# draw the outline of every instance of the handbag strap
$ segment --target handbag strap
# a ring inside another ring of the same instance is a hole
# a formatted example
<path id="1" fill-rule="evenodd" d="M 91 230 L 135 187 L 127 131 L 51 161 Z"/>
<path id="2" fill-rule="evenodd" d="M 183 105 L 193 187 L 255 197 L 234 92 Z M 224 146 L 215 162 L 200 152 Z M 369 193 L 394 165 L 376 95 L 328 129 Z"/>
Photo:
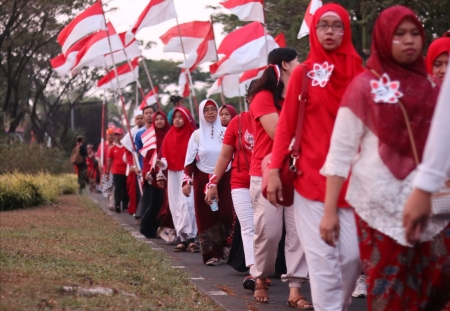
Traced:
<path id="1" fill-rule="evenodd" d="M 308 83 L 309 81 L 307 75 L 307 69 L 306 65 L 302 64 L 303 68 L 302 91 L 299 97 L 299 106 L 297 120 L 297 124 L 296 128 L 294 144 L 293 145 L 291 157 L 296 159 L 299 157 L 300 149 L 300 143 L 303 124 L 306 107 L 306 103 L 308 92 Z"/>
<path id="2" fill-rule="evenodd" d="M 419 164 L 419 159 L 417 149 L 416 147 L 414 138 L 407 112 L 402 102 L 398 98 L 398 103 L 400 108 L 401 108 L 405 121 L 406 124 L 409 137 L 411 146 L 413 153 L 414 160 L 417 167 Z M 376 77 L 381 78 L 381 77 L 376 71 L 372 69 L 371 71 Z"/>
<path id="3" fill-rule="evenodd" d="M 236 155 L 237 157 L 237 164 L 238 172 L 240 172 L 240 152 L 243 152 L 244 152 L 244 156 L 247 167 L 248 168 L 250 169 L 249 161 L 248 160 L 246 154 L 245 155 L 245 150 L 243 151 L 242 135 L 241 120 L 241 114 L 239 114 L 238 117 L 238 147 Z"/>

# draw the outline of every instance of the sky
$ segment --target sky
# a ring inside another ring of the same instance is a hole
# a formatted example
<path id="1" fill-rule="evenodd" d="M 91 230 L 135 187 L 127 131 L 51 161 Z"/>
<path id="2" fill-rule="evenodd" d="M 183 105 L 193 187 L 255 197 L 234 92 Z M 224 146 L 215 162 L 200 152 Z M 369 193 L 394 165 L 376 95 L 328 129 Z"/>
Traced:
<path id="1" fill-rule="evenodd" d="M 112 0 L 108 2 L 108 7 L 118 9 L 106 14 L 106 18 L 113 23 L 117 32 L 127 31 L 130 27 L 137 19 L 142 11 L 148 4 L 150 0 Z M 143 40 L 145 45 L 149 41 L 157 42 L 156 46 L 149 50 L 144 50 L 143 55 L 147 58 L 156 60 L 161 59 L 171 59 L 177 61 L 184 61 L 183 54 L 179 53 L 163 53 L 163 44 L 159 38 L 162 35 L 169 29 L 176 25 L 176 20 L 173 19 L 152 27 L 145 28 L 138 33 L 136 37 L 139 40 Z M 209 20 L 212 13 L 217 12 L 206 8 L 207 5 L 220 6 L 219 3 L 222 0 L 174 0 L 175 6 L 178 16 L 179 24 L 196 20 L 203 21 Z M 215 23 L 214 28 L 217 47 L 225 35 L 221 34 L 223 26 Z M 226 9 L 222 9 L 222 12 L 226 12 Z"/>

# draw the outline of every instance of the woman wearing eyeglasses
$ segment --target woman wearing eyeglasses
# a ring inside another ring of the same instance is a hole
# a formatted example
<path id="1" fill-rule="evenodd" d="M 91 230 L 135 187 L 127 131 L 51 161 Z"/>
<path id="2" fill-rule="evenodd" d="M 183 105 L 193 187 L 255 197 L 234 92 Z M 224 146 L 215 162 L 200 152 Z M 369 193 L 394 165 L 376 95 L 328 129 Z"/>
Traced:
<path id="1" fill-rule="evenodd" d="M 228 165 L 226 172 L 218 183 L 209 182 L 210 174 L 213 174 L 214 168 L 222 148 L 222 143 L 225 131 L 218 116 L 218 112 L 219 108 L 215 101 L 207 99 L 201 103 L 199 108 L 200 114 L 200 128 L 193 132 L 189 141 L 186 155 L 183 182 L 183 193 L 187 196 L 194 195 L 195 208 L 195 212 L 198 230 L 198 236 L 202 255 L 205 265 L 210 266 L 215 266 L 221 264 L 221 259 L 225 259 L 228 254 L 228 245 L 227 238 L 230 236 L 233 219 L 233 205 L 231 196 L 230 179 L 230 165 Z M 217 188 L 220 201 L 210 205 L 205 202 L 205 189 L 212 184 Z M 191 192 L 191 185 L 193 185 L 194 191 Z"/>
<path id="2" fill-rule="evenodd" d="M 346 310 L 350 302 L 355 283 L 361 271 L 355 221 L 353 210 L 344 199 L 346 184 L 340 194 L 337 205 L 341 229 L 336 248 L 322 242 L 319 227 L 324 211 L 326 180 L 319 172 L 325 161 L 330 144 L 331 136 L 341 98 L 352 79 L 363 71 L 362 61 L 352 45 L 349 13 L 341 6 L 336 4 L 326 4 L 315 12 L 312 22 L 316 29 L 310 32 L 310 53 L 305 63 L 295 69 L 290 78 L 284 105 L 276 131 L 272 154 L 270 176 L 267 190 L 269 202 L 276 203 L 277 193 L 281 193 L 282 185 L 279 176 L 279 171 L 292 139 L 295 135 L 299 103 L 304 75 L 303 70 L 307 70 L 308 92 L 300 145 L 300 157 L 296 164 L 297 169 L 303 173 L 295 178 L 294 209 L 296 227 L 308 264 L 312 295 L 315 310 L 331 311 Z"/>

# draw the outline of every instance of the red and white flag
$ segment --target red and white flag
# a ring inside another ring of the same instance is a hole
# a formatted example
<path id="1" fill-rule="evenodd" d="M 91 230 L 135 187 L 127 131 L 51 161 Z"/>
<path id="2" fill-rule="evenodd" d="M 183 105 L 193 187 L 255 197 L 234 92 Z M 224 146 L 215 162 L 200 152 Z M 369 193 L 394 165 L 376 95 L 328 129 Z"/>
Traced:
<path id="1" fill-rule="evenodd" d="M 239 79 L 240 74 L 233 74 L 231 75 L 226 75 L 217 79 L 208 91 L 207 94 L 208 99 L 212 94 L 218 94 L 222 92 L 222 89 L 225 97 L 230 98 L 241 96 L 245 95 L 245 86 L 240 84 L 240 77 Z"/>
<path id="2" fill-rule="evenodd" d="M 174 52 L 183 53 L 183 49 L 181 44 L 180 37 L 183 43 L 185 53 L 189 54 L 198 48 L 201 43 L 207 38 L 210 32 L 211 27 L 211 23 L 208 21 L 205 22 L 201 21 L 192 21 L 194 22 L 184 23 L 179 25 L 179 31 L 177 26 L 173 27 L 160 37 L 164 45 L 164 52 Z"/>
<path id="3" fill-rule="evenodd" d="M 158 93 L 158 87 L 154 87 L 154 89 L 147 94 L 144 99 L 141 103 L 140 106 L 140 110 L 143 110 L 146 106 L 150 106 L 156 103 L 157 103 L 157 97 L 156 97 Z"/>
<path id="4" fill-rule="evenodd" d="M 59 76 L 65 76 L 70 74 L 70 72 L 74 65 L 79 51 L 84 47 L 95 34 L 91 34 L 78 41 L 67 50 L 66 55 L 61 54 L 54 58 L 50 61 L 52 68 L 56 71 Z"/>
<path id="5" fill-rule="evenodd" d="M 173 0 L 150 0 L 149 4 L 145 8 L 132 28 L 127 32 L 126 43 L 128 44 L 141 29 L 159 24 L 163 22 L 177 17 L 177 16 Z"/>
<path id="6" fill-rule="evenodd" d="M 221 77 L 228 74 L 232 74 L 241 73 L 245 71 L 245 66 L 243 66 L 227 56 L 216 62 L 210 65 L 210 70 L 211 76 L 212 78 L 216 78 Z M 248 68 L 246 69 L 250 69 L 252 68 Z"/>
<path id="7" fill-rule="evenodd" d="M 156 149 L 157 148 L 156 139 L 156 133 L 153 125 L 145 131 L 141 136 L 141 141 L 142 139 L 143 146 L 139 151 L 140 154 L 144 157 L 145 157 L 148 151 L 152 149 Z M 156 152 L 154 152 L 154 155 L 156 155 Z"/>
<path id="8" fill-rule="evenodd" d="M 276 43 L 277 43 L 280 48 L 284 48 L 287 47 L 286 39 L 284 34 L 282 31 L 281 33 L 277 35 L 274 39 Z"/>
<path id="9" fill-rule="evenodd" d="M 118 50 L 122 50 L 124 47 L 120 38 L 116 33 L 114 28 L 112 24 L 108 22 L 108 31 L 102 30 L 98 32 L 93 36 L 79 52 L 76 58 L 75 65 L 72 70 L 72 75 L 76 75 L 80 72 L 83 67 L 88 66 L 94 66 L 105 67 L 105 59 L 104 55 Z"/>
<path id="10" fill-rule="evenodd" d="M 99 80 L 97 84 L 97 89 L 116 89 L 124 87 L 130 83 L 135 82 L 136 78 L 134 77 L 138 77 L 138 71 L 139 67 L 138 58 L 131 61 L 132 69 L 127 63 L 117 68 L 118 78 L 116 80 L 116 75 L 114 70 L 112 70 Z M 118 85 L 117 80 L 120 80 Z"/>
<path id="11" fill-rule="evenodd" d="M 265 66 L 260 68 L 247 71 L 241 75 L 239 82 L 241 87 L 241 88 L 248 89 L 249 86 L 251 82 L 252 81 L 261 77 L 264 71 L 267 67 L 268 66 Z"/>
<path id="12" fill-rule="evenodd" d="M 178 84 L 181 88 L 182 97 L 188 97 L 190 94 L 190 85 L 188 76 L 186 71 L 184 70 L 186 69 L 182 69 L 180 74 Z"/>
<path id="13" fill-rule="evenodd" d="M 105 22 L 102 5 L 101 1 L 98 1 L 74 18 L 59 34 L 57 38 L 57 42 L 61 45 L 63 54 L 66 54 L 67 50 L 75 43 L 79 40 L 88 35 L 99 30 L 105 30 Z"/>
<path id="14" fill-rule="evenodd" d="M 182 97 L 188 97 L 190 94 L 189 78 L 187 72 L 184 70 L 186 69 L 182 69 L 180 74 L 178 84 L 181 88 Z"/>
<path id="15" fill-rule="evenodd" d="M 303 21 L 298 35 L 297 38 L 300 39 L 305 36 L 309 34 L 311 26 L 312 19 L 314 14 L 316 10 L 322 6 L 322 0 L 312 0 L 309 4 L 305 13 Z"/>
<path id="16" fill-rule="evenodd" d="M 224 54 L 242 66 L 243 70 L 241 72 L 252 69 L 261 67 L 267 64 L 267 59 L 268 53 L 274 49 L 279 47 L 273 38 L 269 35 L 266 36 L 264 28 L 262 24 L 258 22 L 252 22 L 239 29 L 232 32 L 224 38 L 218 49 L 218 54 Z"/>
<path id="17" fill-rule="evenodd" d="M 220 3 L 221 5 L 228 9 L 234 14 L 242 21 L 256 21 L 261 23 L 265 23 L 264 14 L 264 0 L 228 0 Z"/>
<path id="18" fill-rule="evenodd" d="M 217 56 L 214 39 L 214 34 L 212 24 L 208 23 L 210 24 L 210 29 L 203 41 L 195 50 L 190 53 L 186 59 L 187 60 L 177 67 L 185 68 L 189 68 L 190 72 L 194 71 L 197 66 L 205 62 L 215 60 Z"/>
<path id="19" fill-rule="evenodd" d="M 127 46 L 125 43 L 125 39 L 126 33 L 124 32 L 119 34 L 119 36 L 122 42 L 125 47 L 125 52 L 124 50 L 120 50 L 113 53 L 111 57 L 111 53 L 109 53 L 104 55 L 105 57 L 105 61 L 107 66 L 113 66 L 113 62 L 117 64 L 122 62 L 136 58 L 141 56 L 141 52 L 138 44 L 136 40 L 136 39 L 131 40 L 129 44 Z"/>

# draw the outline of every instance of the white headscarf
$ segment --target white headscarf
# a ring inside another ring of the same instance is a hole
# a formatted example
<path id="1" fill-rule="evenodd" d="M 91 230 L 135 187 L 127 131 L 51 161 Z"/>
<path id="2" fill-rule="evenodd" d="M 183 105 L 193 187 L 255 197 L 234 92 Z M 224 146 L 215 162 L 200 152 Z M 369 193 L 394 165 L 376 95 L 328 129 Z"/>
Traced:
<path id="1" fill-rule="evenodd" d="M 217 109 L 219 108 L 216 102 L 211 99 L 206 99 L 199 105 L 199 119 L 200 127 L 192 135 L 188 145 L 186 156 L 185 165 L 188 165 L 197 159 L 196 164 L 201 171 L 212 175 L 216 163 L 222 148 L 222 143 L 225 130 L 222 126 L 218 114 L 216 120 L 212 123 L 206 121 L 203 111 L 207 103 L 212 102 Z"/>
<path id="2" fill-rule="evenodd" d="M 209 149 L 212 148 L 221 150 L 222 146 L 223 139 L 224 133 L 224 128 L 222 127 L 218 112 L 216 120 L 212 123 L 209 123 L 205 118 L 203 111 L 207 103 L 213 103 L 218 111 L 219 107 L 215 101 L 211 99 L 206 99 L 201 102 L 199 109 L 199 113 L 200 127 L 199 126 L 200 134 L 200 138 L 199 145 Z"/>

